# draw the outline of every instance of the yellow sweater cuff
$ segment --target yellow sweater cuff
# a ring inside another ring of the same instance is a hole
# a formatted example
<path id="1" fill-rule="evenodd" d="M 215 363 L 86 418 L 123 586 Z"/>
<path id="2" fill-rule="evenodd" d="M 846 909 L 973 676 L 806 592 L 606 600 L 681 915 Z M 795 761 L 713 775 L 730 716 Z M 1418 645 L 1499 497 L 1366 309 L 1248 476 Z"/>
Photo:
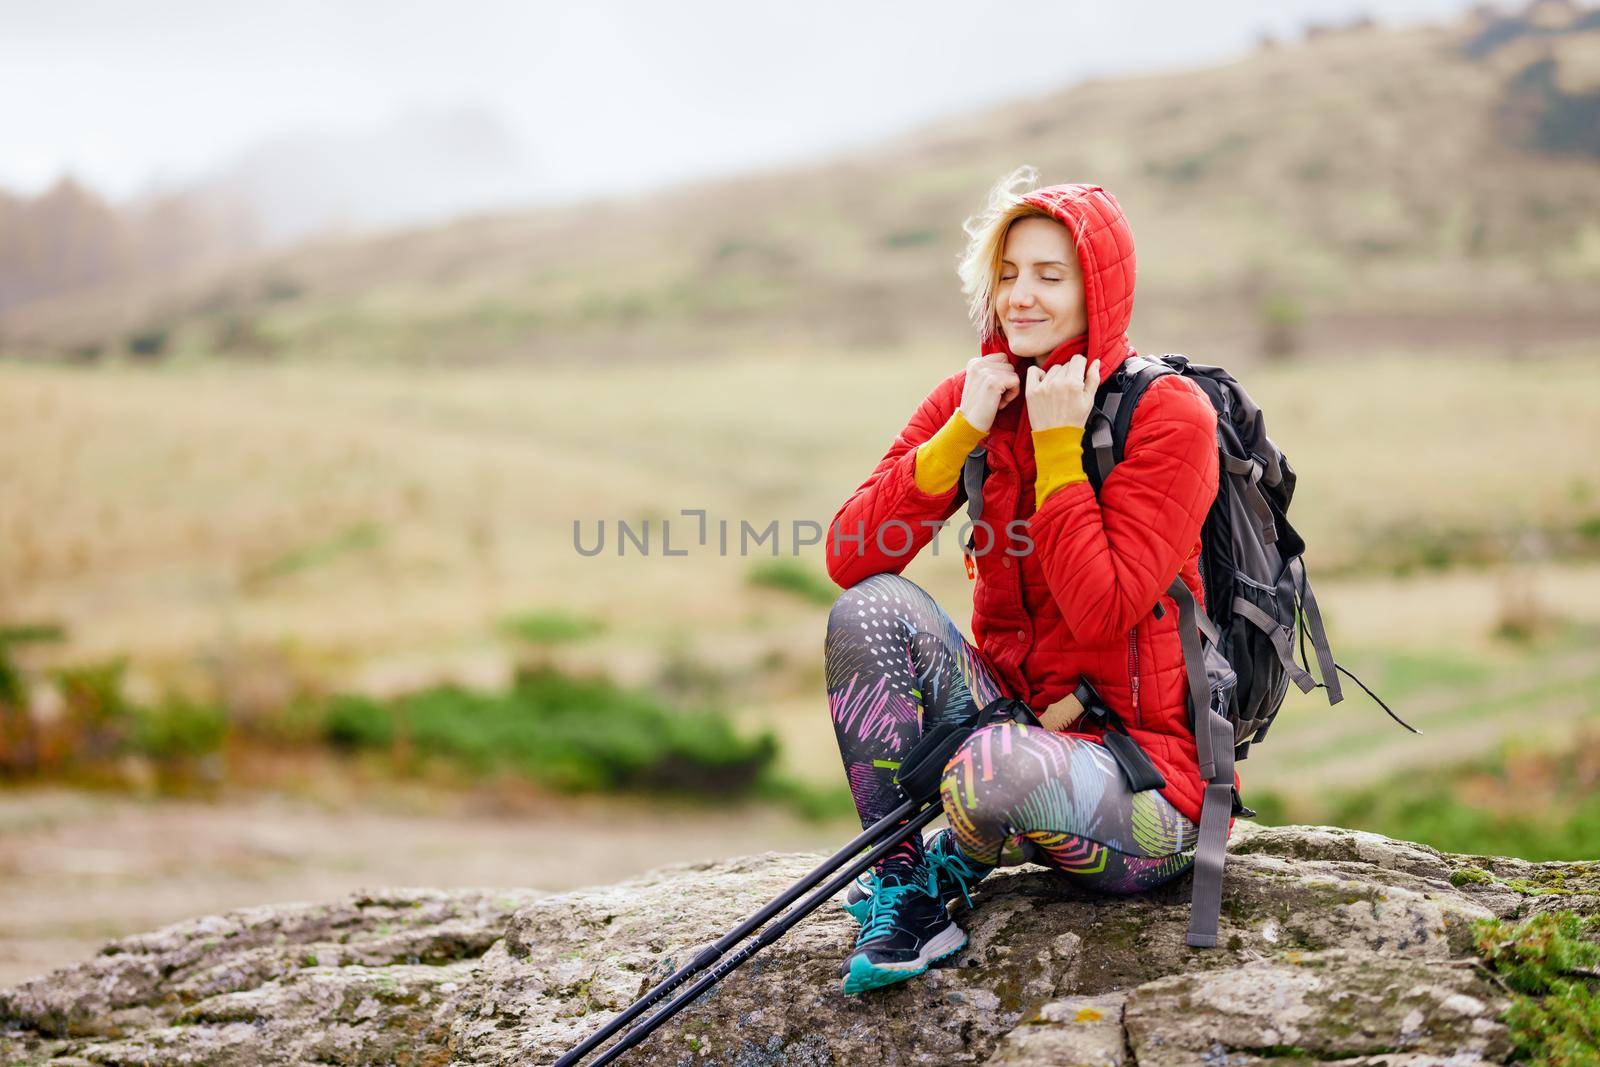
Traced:
<path id="1" fill-rule="evenodd" d="M 1060 426 L 1032 432 L 1036 473 L 1036 509 L 1041 508 L 1047 497 L 1056 490 L 1076 482 L 1089 480 L 1082 463 L 1082 427 Z"/>
<path id="2" fill-rule="evenodd" d="M 977 444 L 987 436 L 987 431 L 980 430 L 970 424 L 958 408 L 944 426 L 929 439 L 918 447 L 915 463 L 915 482 L 920 491 L 934 495 L 941 494 L 955 487 L 967 456 Z"/>

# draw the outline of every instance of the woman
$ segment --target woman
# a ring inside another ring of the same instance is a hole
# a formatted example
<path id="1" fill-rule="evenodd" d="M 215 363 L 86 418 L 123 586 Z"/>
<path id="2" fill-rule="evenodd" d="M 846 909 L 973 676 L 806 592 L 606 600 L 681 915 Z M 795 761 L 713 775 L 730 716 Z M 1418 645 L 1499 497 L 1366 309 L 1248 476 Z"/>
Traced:
<path id="1" fill-rule="evenodd" d="M 899 757 L 919 736 L 922 721 L 1008 695 L 1028 703 L 1045 727 L 1000 723 L 972 734 L 946 767 L 940 791 L 949 826 L 926 843 L 915 834 L 884 860 L 849 906 L 864 927 L 842 970 L 850 994 L 910 978 L 967 944 L 946 906 L 996 867 L 1034 859 L 1099 892 L 1132 893 L 1169 881 L 1191 867 L 1204 790 L 1186 710 L 1186 684 L 1175 602 L 1165 591 L 1178 573 L 1203 607 L 1198 565 L 1201 528 L 1217 489 L 1216 413 L 1199 388 L 1178 374 L 1156 379 L 1136 407 L 1123 456 L 1095 495 L 1081 463 L 1082 434 L 1098 388 L 1134 351 L 1125 335 L 1132 308 L 1135 259 L 1131 231 L 1115 199 L 1097 185 L 1075 184 L 1033 189 L 1035 170 L 1024 166 L 995 185 L 985 211 L 966 223 L 969 244 L 959 268 L 982 353 L 931 391 L 870 475 L 835 515 L 825 544 L 830 577 L 845 590 L 831 611 L 825 645 L 828 704 L 863 827 L 883 817 L 903 799 L 893 778 Z M 980 442 L 988 455 L 981 519 L 967 573 L 976 577 L 971 643 L 930 595 L 898 574 L 965 501 L 957 486 L 965 457 Z M 1133 793 L 1073 694 L 1081 678 L 1091 682 L 1167 780 L 1162 788 Z"/>

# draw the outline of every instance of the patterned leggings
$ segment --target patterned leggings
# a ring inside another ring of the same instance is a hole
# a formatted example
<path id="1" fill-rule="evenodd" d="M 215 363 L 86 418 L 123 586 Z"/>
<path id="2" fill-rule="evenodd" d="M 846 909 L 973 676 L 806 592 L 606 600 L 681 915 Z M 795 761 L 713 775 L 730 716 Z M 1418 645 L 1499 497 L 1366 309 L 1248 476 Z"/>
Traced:
<path id="1" fill-rule="evenodd" d="M 940 782 L 944 811 L 961 850 L 980 863 L 1004 866 L 1030 861 L 1045 864 L 1100 892 L 1125 894 L 1145 890 L 1182 874 L 1192 864 L 1198 829 L 1154 789 L 1133 794 L 1109 752 L 1097 743 L 1009 721 L 977 730 L 960 746 Z M 905 799 L 894 779 L 900 757 L 918 738 L 923 720 L 961 714 L 972 700 L 980 707 L 1004 693 L 947 613 L 921 587 L 898 575 L 879 573 L 844 591 L 831 610 L 825 644 L 826 680 L 830 713 L 863 829 L 882 818 Z M 896 853 L 916 861 L 924 845 L 915 834 Z"/>

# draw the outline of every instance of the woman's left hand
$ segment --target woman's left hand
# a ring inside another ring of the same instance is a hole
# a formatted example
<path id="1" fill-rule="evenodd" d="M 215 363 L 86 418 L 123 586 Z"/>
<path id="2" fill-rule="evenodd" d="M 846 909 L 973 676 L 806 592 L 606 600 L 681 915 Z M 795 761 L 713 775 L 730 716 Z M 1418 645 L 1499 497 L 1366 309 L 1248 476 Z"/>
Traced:
<path id="1" fill-rule="evenodd" d="M 1080 354 L 1046 372 L 1035 365 L 1030 367 L 1027 374 L 1026 400 L 1031 429 L 1036 431 L 1062 426 L 1084 427 L 1093 406 L 1095 393 L 1100 382 L 1100 365 L 1098 357 L 1091 364 Z"/>

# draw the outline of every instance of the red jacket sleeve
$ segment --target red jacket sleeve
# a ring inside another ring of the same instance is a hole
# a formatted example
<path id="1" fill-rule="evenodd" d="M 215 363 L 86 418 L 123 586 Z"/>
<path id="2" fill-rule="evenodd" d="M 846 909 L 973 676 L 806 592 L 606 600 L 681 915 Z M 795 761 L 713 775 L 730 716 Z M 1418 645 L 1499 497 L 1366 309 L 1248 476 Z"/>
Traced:
<path id="1" fill-rule="evenodd" d="M 964 371 L 941 382 L 921 403 L 872 472 L 835 514 L 825 538 L 825 555 L 829 576 L 843 589 L 877 573 L 900 573 L 938 531 L 937 524 L 955 512 L 960 496 L 960 483 L 942 494 L 925 494 L 915 483 L 916 450 L 948 421 L 958 404 Z"/>
<path id="2" fill-rule="evenodd" d="M 1084 641 L 1109 640 L 1133 627 L 1157 603 L 1195 546 L 1218 487 L 1217 414 L 1200 387 L 1174 374 L 1153 381 L 1136 407 L 1122 461 L 1112 469 L 1098 498 L 1087 481 L 1070 484 L 1052 493 L 1030 520 L 1030 534 L 1052 593 L 1073 636 Z"/>

